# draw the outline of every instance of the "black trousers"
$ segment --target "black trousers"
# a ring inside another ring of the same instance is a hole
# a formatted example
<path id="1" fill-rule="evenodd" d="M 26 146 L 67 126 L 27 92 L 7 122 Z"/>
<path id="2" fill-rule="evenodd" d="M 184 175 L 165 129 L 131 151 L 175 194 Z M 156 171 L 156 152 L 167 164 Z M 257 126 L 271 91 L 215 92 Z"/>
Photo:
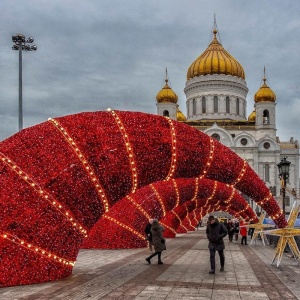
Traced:
<path id="1" fill-rule="evenodd" d="M 153 254 L 148 257 L 148 259 L 150 259 L 155 256 L 158 255 L 158 262 L 162 261 L 161 260 L 161 252 L 154 252 Z"/>
<path id="2" fill-rule="evenodd" d="M 242 244 L 244 244 L 244 241 L 246 245 L 247 243 L 247 236 L 242 236 L 241 243 Z"/>
<path id="3" fill-rule="evenodd" d="M 211 270 L 215 271 L 215 257 L 216 251 L 219 251 L 218 252 L 220 259 L 220 263 L 221 267 L 224 267 L 225 263 L 224 249 L 220 250 L 217 250 L 215 248 L 215 246 L 213 249 L 209 248 L 210 250 L 210 258 Z"/>

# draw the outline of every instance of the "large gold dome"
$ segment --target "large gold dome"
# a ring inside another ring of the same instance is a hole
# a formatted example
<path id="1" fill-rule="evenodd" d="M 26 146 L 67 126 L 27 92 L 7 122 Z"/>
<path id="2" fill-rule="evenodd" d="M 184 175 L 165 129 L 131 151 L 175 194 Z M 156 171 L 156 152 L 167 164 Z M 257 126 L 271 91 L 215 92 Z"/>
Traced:
<path id="1" fill-rule="evenodd" d="M 216 37 L 217 31 L 215 28 L 213 31 L 214 37 L 212 41 L 206 50 L 192 63 L 187 72 L 187 81 L 194 77 L 211 74 L 222 74 L 235 76 L 240 78 L 245 79 L 245 75 L 244 70 L 241 64 L 232 56 L 226 51 Z"/>
<path id="2" fill-rule="evenodd" d="M 178 99 L 178 97 L 174 92 L 169 86 L 168 84 L 168 80 L 166 77 L 165 81 L 166 83 L 165 85 L 158 93 L 156 97 L 156 99 L 158 103 L 165 102 L 177 103 Z"/>
<path id="3" fill-rule="evenodd" d="M 276 95 L 266 83 L 266 79 L 264 76 L 263 81 L 264 81 L 263 85 L 260 88 L 256 93 L 254 97 L 254 99 L 255 103 L 262 102 L 275 102 L 276 100 Z"/>

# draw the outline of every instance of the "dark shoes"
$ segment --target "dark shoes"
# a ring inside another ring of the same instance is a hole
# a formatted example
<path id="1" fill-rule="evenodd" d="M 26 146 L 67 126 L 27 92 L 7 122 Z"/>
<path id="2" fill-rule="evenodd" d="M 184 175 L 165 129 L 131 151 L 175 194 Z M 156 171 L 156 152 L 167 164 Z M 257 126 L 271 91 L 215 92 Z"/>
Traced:
<path id="1" fill-rule="evenodd" d="M 151 264 L 151 262 L 149 258 L 144 259 L 149 263 L 147 264 Z"/>
<path id="2" fill-rule="evenodd" d="M 224 267 L 221 267 L 220 270 L 222 272 L 224 272 Z"/>
<path id="3" fill-rule="evenodd" d="M 162 261 L 158 261 L 158 264 L 163 264 L 163 262 Z"/>
<path id="4" fill-rule="evenodd" d="M 215 271 L 214 270 L 210 270 L 209 273 L 210 274 L 215 274 Z"/>

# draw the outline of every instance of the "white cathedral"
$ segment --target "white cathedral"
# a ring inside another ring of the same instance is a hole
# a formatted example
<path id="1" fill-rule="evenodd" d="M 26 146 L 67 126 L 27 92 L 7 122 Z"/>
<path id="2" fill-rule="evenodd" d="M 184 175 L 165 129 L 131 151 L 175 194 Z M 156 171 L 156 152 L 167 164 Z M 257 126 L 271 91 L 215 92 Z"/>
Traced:
<path id="1" fill-rule="evenodd" d="M 157 103 L 157 115 L 166 116 L 194 127 L 211 136 L 230 148 L 241 157 L 247 161 L 250 165 L 264 181 L 278 201 L 282 207 L 281 185 L 277 165 L 284 156 L 291 162 L 289 179 L 287 181 L 287 189 L 299 192 L 299 146 L 298 141 L 292 138 L 286 142 L 281 141 L 276 135 L 276 95 L 266 83 L 266 77 L 264 72 L 263 84 L 256 93 L 254 97 L 254 110 L 247 119 L 246 112 L 247 103 L 246 98 L 248 91 L 243 66 L 225 50 L 217 38 L 217 31 L 216 27 L 213 31 L 214 36 L 208 47 L 190 66 L 187 71 L 187 79 L 184 90 L 186 97 L 187 118 L 181 111 L 177 103 L 178 97 L 168 84 L 168 77 L 166 72 L 165 86 L 159 92 L 156 97 Z M 286 214 L 290 211 L 293 202 L 293 198 L 290 193 L 286 193 L 285 204 Z M 252 200 L 248 199 L 252 208 L 259 212 L 259 208 L 253 204 Z"/>

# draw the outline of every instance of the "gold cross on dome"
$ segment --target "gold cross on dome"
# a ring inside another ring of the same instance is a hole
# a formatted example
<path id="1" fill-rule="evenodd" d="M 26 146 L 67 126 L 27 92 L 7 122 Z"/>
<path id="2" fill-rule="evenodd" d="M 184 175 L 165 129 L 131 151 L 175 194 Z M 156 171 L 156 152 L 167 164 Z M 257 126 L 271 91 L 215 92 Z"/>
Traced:
<path id="1" fill-rule="evenodd" d="M 279 240 L 276 247 L 274 256 L 272 261 L 272 265 L 276 259 L 277 257 L 277 267 L 279 266 L 286 246 L 288 244 L 292 252 L 293 256 L 296 260 L 299 260 L 300 256 L 300 252 L 297 244 L 295 240 L 295 236 L 299 236 L 300 234 L 300 228 L 295 228 L 295 223 L 299 212 L 300 206 L 299 204 L 296 208 L 296 202 L 295 202 L 290 213 L 287 226 L 284 228 L 276 229 L 268 231 L 269 234 L 274 235 L 280 236 Z"/>

